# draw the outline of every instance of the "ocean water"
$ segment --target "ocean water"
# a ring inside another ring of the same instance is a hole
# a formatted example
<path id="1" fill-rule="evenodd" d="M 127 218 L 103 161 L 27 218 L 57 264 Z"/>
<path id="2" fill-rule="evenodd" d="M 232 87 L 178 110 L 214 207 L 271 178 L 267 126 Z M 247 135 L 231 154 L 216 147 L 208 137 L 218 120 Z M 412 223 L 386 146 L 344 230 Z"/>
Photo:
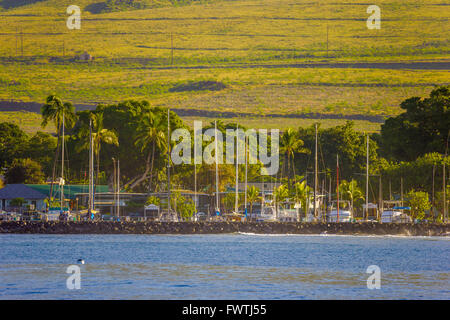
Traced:
<path id="1" fill-rule="evenodd" d="M 276 235 L 232 234 L 226 235 L 15 235 L 1 234 L 0 239 L 0 299 L 450 299 L 450 239 L 443 237 L 395 237 Z M 76 265 L 79 258 L 85 259 L 85 265 L 79 265 L 81 273 L 81 290 L 67 290 L 66 281 L 70 274 L 66 273 L 67 266 Z M 381 289 L 367 289 L 367 278 L 371 275 L 365 272 L 370 265 L 377 265 L 381 270 Z"/>

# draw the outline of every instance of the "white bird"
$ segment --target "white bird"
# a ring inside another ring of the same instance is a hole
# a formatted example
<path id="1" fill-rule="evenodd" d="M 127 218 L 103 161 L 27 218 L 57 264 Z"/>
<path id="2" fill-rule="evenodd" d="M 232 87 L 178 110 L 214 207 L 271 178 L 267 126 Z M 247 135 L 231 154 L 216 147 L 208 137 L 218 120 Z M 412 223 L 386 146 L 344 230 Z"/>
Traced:
<path id="1" fill-rule="evenodd" d="M 85 261 L 82 259 L 78 259 L 77 262 L 81 264 L 85 264 Z"/>

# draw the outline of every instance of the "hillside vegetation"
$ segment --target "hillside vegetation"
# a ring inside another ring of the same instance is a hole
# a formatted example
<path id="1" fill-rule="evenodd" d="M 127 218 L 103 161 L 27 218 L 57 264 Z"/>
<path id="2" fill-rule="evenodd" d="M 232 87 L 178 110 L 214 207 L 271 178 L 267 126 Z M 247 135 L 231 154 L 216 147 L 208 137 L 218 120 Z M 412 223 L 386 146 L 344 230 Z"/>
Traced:
<path id="1" fill-rule="evenodd" d="M 419 1 L 384 0 L 377 2 L 382 11 L 381 30 L 369 30 L 366 26 L 368 4 L 355 0 L 341 2 L 333 0 L 315 1 L 277 0 L 196 1 L 154 0 L 128 1 L 76 1 L 82 10 L 82 30 L 68 30 L 66 26 L 66 8 L 73 0 L 21 1 L 2 0 L 0 5 L 4 10 L 0 15 L 0 99 L 42 103 L 47 95 L 55 93 L 76 104 L 111 103 L 126 99 L 146 99 L 156 106 L 198 110 L 252 113 L 255 117 L 270 114 L 293 114 L 395 115 L 400 112 L 399 103 L 410 96 L 426 96 L 435 86 L 449 84 L 450 2 L 441 0 Z M 84 52 L 91 54 L 95 60 L 89 62 L 79 61 L 75 57 Z"/>

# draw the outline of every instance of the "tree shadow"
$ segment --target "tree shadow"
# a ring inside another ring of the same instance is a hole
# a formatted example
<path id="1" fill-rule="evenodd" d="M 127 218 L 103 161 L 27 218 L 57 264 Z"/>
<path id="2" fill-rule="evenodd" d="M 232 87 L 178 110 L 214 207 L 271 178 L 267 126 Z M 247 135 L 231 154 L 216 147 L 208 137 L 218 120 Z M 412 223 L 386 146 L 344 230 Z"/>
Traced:
<path id="1" fill-rule="evenodd" d="M 106 2 L 97 2 L 99 3 L 95 3 L 87 5 L 84 10 L 85 10 L 93 14 L 98 14 L 104 12 L 105 12 L 107 7 Z"/>
<path id="2" fill-rule="evenodd" d="M 39 2 L 46 1 L 44 0 L 0 0 L 0 7 L 4 8 L 5 9 L 9 9 L 27 5 L 30 5 Z"/>

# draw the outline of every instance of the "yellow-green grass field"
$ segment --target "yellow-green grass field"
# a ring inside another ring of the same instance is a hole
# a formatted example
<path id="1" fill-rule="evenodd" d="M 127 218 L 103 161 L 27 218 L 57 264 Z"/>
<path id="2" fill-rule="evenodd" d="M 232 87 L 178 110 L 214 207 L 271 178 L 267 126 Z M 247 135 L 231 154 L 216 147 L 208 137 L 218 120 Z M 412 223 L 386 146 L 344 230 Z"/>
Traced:
<path id="1" fill-rule="evenodd" d="M 54 133 L 55 127 L 50 123 L 45 129 L 41 127 L 42 119 L 40 115 L 36 113 L 23 111 L 15 112 L 10 112 L 2 111 L 0 114 L 0 122 L 9 122 L 18 125 L 21 129 L 30 134 L 40 131 L 50 133 Z"/>
<path id="2" fill-rule="evenodd" d="M 238 123 L 246 128 L 261 129 L 279 129 L 282 131 L 288 128 L 297 128 L 302 127 L 304 128 L 309 127 L 317 123 L 324 129 L 344 124 L 348 120 L 320 119 L 303 119 L 285 118 L 277 117 L 273 118 L 253 117 L 237 117 L 233 118 L 222 118 L 221 120 L 225 123 Z M 379 132 L 381 124 L 362 120 L 352 120 L 355 125 L 355 130 L 362 132 L 369 132 L 367 133 Z M 204 126 L 210 124 L 211 120 L 210 118 L 202 117 L 182 117 L 186 124 L 193 128 L 194 121 L 202 121 Z"/>
<path id="3" fill-rule="evenodd" d="M 426 96 L 435 86 L 450 84 L 450 35 L 450 2 L 441 0 L 417 1 L 381 0 L 376 3 L 381 9 L 381 30 L 370 30 L 366 27 L 367 5 L 358 0 L 337 1 L 333 0 L 313 1 L 284 0 L 184 1 L 185 5 L 171 5 L 174 1 L 153 1 L 155 8 L 96 14 L 95 7 L 100 1 L 78 0 L 22 0 L 31 4 L 11 7 L 0 12 L 0 99 L 42 103 L 47 95 L 54 93 L 76 104 L 114 103 L 126 99 L 146 99 L 154 105 L 175 108 L 252 114 L 250 122 L 263 123 L 268 127 L 311 120 L 276 118 L 268 120 L 257 116 L 277 114 L 299 114 L 310 113 L 379 116 L 398 115 L 400 102 L 411 96 Z M 66 26 L 66 8 L 73 3 L 82 8 L 81 30 L 68 30 Z M 78 62 L 74 57 L 86 51 L 95 58 L 89 62 Z M 361 130 L 377 130 L 379 123 L 360 121 Z M 204 85 L 205 80 L 218 85 L 212 89 Z M 9 0 L 0 0 L 0 5 L 13 3 Z M 419 62 L 441 64 L 417 66 Z M 329 123 L 341 121 L 325 120 Z"/>
<path id="4" fill-rule="evenodd" d="M 225 123 L 238 123 L 248 128 L 263 129 L 278 129 L 283 130 L 289 127 L 292 128 L 307 127 L 312 125 L 315 123 L 319 123 L 322 128 L 327 128 L 338 125 L 344 124 L 346 120 L 332 120 L 328 119 L 324 120 L 316 119 L 299 119 L 275 117 L 274 118 L 252 117 L 234 117 L 230 118 L 222 118 L 221 120 Z M 22 111 L 16 112 L 1 111 L 0 114 L 0 122 L 10 122 L 18 125 L 21 129 L 30 134 L 33 134 L 38 131 L 41 131 L 53 134 L 55 130 L 53 125 L 49 124 L 45 129 L 41 127 L 42 118 L 38 113 Z M 355 120 L 355 129 L 359 131 L 372 132 L 379 132 L 381 124 L 362 120 Z M 194 121 L 202 121 L 205 126 L 213 120 L 207 117 L 182 117 L 182 118 L 188 126 L 193 127 Z"/>

